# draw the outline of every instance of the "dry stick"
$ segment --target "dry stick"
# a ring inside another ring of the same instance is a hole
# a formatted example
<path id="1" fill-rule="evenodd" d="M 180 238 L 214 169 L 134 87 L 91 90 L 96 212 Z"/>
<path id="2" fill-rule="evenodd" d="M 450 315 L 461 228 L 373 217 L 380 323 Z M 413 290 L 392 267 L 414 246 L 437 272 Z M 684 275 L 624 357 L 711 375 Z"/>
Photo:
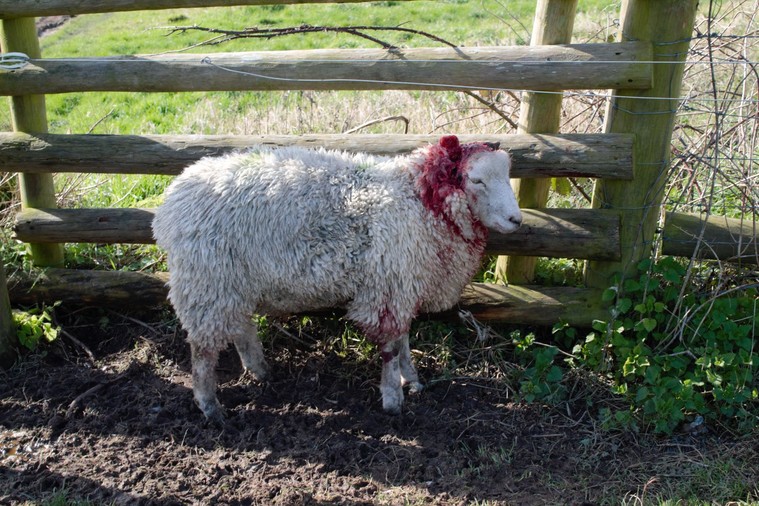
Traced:
<path id="1" fill-rule="evenodd" d="M 277 330 L 293 340 L 305 346 L 311 346 L 310 344 L 302 340 L 291 332 L 284 328 L 284 326 L 276 322 L 270 322 L 270 324 L 277 329 Z M 315 340 L 312 336 L 308 336 Z"/>
<path id="2" fill-rule="evenodd" d="M 204 45 L 215 45 L 241 38 L 261 38 L 270 39 L 276 37 L 298 34 L 315 33 L 344 33 L 367 39 L 380 45 L 386 49 L 401 49 L 396 46 L 366 34 L 361 31 L 395 31 L 423 36 L 458 50 L 456 45 L 431 33 L 399 26 L 394 27 L 382 26 L 359 25 L 342 27 L 322 26 L 314 26 L 305 24 L 297 27 L 262 29 L 255 27 L 238 30 L 227 30 L 203 27 L 196 25 L 190 26 L 158 27 L 171 31 L 166 35 L 171 35 L 178 32 L 182 33 L 192 30 L 218 34 L 218 36 L 193 46 Z"/>
<path id="3" fill-rule="evenodd" d="M 66 419 L 70 419 L 81 406 L 83 400 L 97 392 L 103 388 L 120 380 L 126 375 L 126 371 L 109 380 L 101 382 L 87 390 L 75 398 L 70 404 L 66 412 L 65 417 Z"/>
<path id="4" fill-rule="evenodd" d="M 497 108 L 493 102 L 486 100 L 473 92 L 469 91 L 463 91 L 464 94 L 473 98 L 486 106 L 498 115 L 509 124 L 512 128 L 517 129 L 517 124 L 512 120 L 504 113 Z"/>
<path id="5" fill-rule="evenodd" d="M 97 126 L 110 116 L 115 112 L 115 108 L 112 108 L 109 112 L 95 122 L 87 132 L 87 134 L 91 134 Z"/>
<path id="6" fill-rule="evenodd" d="M 572 177 L 568 178 L 567 178 L 574 188 L 584 197 L 587 202 L 592 202 L 592 200 L 591 196 L 587 194 L 587 193 L 581 186 L 578 182 L 576 178 Z"/>
<path id="7" fill-rule="evenodd" d="M 125 315 L 113 310 L 109 310 L 109 312 L 126 320 L 141 326 L 147 329 L 155 335 L 160 335 L 160 332 L 151 326 L 144 322 L 135 318 Z"/>
<path id="8" fill-rule="evenodd" d="M 208 45 L 215 45 L 242 38 L 261 38 L 270 39 L 276 37 L 298 34 L 315 33 L 344 33 L 366 39 L 375 43 L 391 52 L 400 51 L 399 47 L 366 34 L 361 31 L 397 31 L 425 37 L 458 50 L 458 46 L 442 38 L 428 32 L 398 26 L 394 27 L 362 25 L 342 27 L 314 26 L 305 24 L 298 27 L 294 27 L 271 29 L 262 29 L 255 27 L 242 30 L 227 30 L 203 27 L 197 25 L 189 26 L 159 27 L 169 31 L 168 36 L 177 33 L 184 33 L 191 30 L 219 34 L 215 37 L 188 47 L 187 49 Z M 497 114 L 513 128 L 517 128 L 516 123 L 507 116 L 504 112 L 497 108 L 494 102 L 489 101 L 470 91 L 461 91 L 465 94 L 480 102 Z"/>
<path id="9" fill-rule="evenodd" d="M 96 359 L 94 353 L 81 341 L 63 328 L 59 323 L 54 312 L 53 312 L 52 316 L 53 320 L 53 324 L 59 329 L 59 333 L 67 338 L 71 341 L 77 346 L 81 348 L 87 355 L 91 362 L 95 363 Z"/>
<path id="10" fill-rule="evenodd" d="M 714 119 L 714 167 L 709 182 L 709 194 L 707 198 L 706 219 L 711 215 L 716 184 L 717 168 L 719 164 L 719 150 L 718 145 L 722 132 L 722 122 L 721 111 L 717 110 L 719 106 L 717 83 L 714 61 L 714 46 L 712 40 L 712 33 L 713 11 L 714 4 L 713 0 L 709 0 L 708 12 L 706 21 L 707 25 L 707 43 L 706 47 L 709 64 L 711 92 L 715 104 Z M 679 317 L 668 320 L 665 332 L 675 331 L 679 328 L 684 330 L 684 326 L 691 318 L 680 318 L 679 315 L 685 298 L 685 292 L 691 280 L 699 246 L 704 244 L 704 240 L 707 223 L 705 218 L 696 240 L 696 246 L 683 277 L 681 290 L 672 313 Z M 677 337 L 683 342 L 683 335 L 682 330 Z M 679 324 L 680 320 L 685 321 Z M 671 329 L 672 325 L 676 328 Z"/>
<path id="11" fill-rule="evenodd" d="M 76 345 L 82 349 L 87 355 L 89 357 L 90 361 L 95 362 L 96 360 L 95 356 L 91 350 L 84 343 L 67 331 L 62 328 L 59 328 L 59 332 L 66 337 Z"/>
<path id="12" fill-rule="evenodd" d="M 405 125 L 404 130 L 404 134 L 408 133 L 410 121 L 407 117 L 403 116 L 388 116 L 383 118 L 378 119 L 367 122 L 345 131 L 342 133 L 348 134 L 355 133 L 359 131 L 364 128 L 377 124 L 389 121 L 402 121 Z"/>

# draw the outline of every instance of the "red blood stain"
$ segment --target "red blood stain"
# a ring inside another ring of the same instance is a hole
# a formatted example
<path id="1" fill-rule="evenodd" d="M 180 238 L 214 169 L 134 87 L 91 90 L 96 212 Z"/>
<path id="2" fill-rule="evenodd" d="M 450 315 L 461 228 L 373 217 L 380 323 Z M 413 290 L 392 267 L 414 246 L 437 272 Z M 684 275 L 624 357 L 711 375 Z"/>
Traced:
<path id="1" fill-rule="evenodd" d="M 390 307 L 390 303 L 386 303 L 379 312 L 377 323 L 372 325 L 362 325 L 361 329 L 369 340 L 379 345 L 383 345 L 391 341 L 408 332 L 410 327 L 410 319 L 407 321 L 400 321 L 394 309 Z M 415 309 L 414 314 L 417 314 Z"/>
<path id="2" fill-rule="evenodd" d="M 467 163 L 473 154 L 484 151 L 491 151 L 492 148 L 483 143 L 470 143 L 461 145 L 457 137 L 452 135 L 442 137 L 437 145 L 431 146 L 423 165 L 421 173 L 417 180 L 417 185 L 421 200 L 425 208 L 444 221 L 453 234 L 460 237 L 462 235 L 458 225 L 453 220 L 452 213 L 447 200 L 451 195 L 460 192 L 464 198 L 465 180 L 465 175 L 469 168 Z M 484 246 L 487 230 L 478 220 L 474 220 L 472 226 L 475 231 L 476 241 L 482 241 Z"/>

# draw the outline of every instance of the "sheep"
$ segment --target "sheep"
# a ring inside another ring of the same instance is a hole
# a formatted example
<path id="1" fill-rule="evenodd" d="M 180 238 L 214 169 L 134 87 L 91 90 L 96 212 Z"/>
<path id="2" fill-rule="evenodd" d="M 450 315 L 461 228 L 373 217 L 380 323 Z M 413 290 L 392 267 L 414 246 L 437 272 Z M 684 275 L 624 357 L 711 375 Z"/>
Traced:
<path id="1" fill-rule="evenodd" d="M 193 392 L 197 405 L 209 420 L 222 424 L 225 416 L 216 396 L 215 368 L 220 350 L 234 342 L 245 370 L 261 381 L 269 372 L 252 314 L 279 316 L 323 308 L 345 308 L 347 317 L 379 348 L 383 364 L 380 387 L 383 409 L 390 414 L 401 413 L 404 384 L 414 393 L 423 389 L 411 357 L 407 335 L 413 318 L 420 312 L 437 312 L 451 308 L 478 269 L 490 229 L 509 234 L 521 226 L 522 217 L 509 181 L 511 157 L 496 144 L 478 142 L 461 144 L 456 136 L 443 136 L 439 142 L 402 156 L 387 157 L 294 147 L 255 147 L 241 153 L 205 158 L 186 168 L 170 185 L 152 223 L 156 243 L 168 252 L 169 298 L 185 330 L 191 348 Z"/>

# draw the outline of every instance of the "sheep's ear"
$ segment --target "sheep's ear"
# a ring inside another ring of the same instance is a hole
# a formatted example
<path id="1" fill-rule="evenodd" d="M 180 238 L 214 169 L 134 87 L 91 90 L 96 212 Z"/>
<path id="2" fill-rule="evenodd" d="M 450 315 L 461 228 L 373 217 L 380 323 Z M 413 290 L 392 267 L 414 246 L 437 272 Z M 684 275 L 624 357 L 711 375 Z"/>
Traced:
<path id="1" fill-rule="evenodd" d="M 497 151 L 500 147 L 500 142 L 485 142 L 484 144 L 489 148 L 494 151 Z"/>
<path id="2" fill-rule="evenodd" d="M 439 142 L 440 146 L 447 152 L 448 156 L 452 161 L 456 162 L 460 160 L 462 155 L 462 149 L 458 137 L 454 135 L 449 135 L 441 138 Z"/>
<path id="3" fill-rule="evenodd" d="M 459 147 L 460 143 L 458 137 L 454 135 L 447 135 L 449 136 L 444 136 L 440 138 L 439 144 L 447 150 L 455 149 Z"/>

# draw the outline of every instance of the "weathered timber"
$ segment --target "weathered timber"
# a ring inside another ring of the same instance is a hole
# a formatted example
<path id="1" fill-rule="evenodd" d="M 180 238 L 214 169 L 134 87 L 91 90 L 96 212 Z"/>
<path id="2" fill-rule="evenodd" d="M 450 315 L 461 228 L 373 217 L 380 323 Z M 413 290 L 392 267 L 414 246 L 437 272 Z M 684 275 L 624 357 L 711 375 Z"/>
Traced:
<path id="1" fill-rule="evenodd" d="M 33 95 L 28 91 L 22 91 L 10 99 L 11 122 L 14 131 L 41 134 L 47 132 L 47 120 L 44 96 Z M 41 55 L 33 17 L 0 21 L 0 46 L 4 52 L 21 52 L 38 59 Z M 53 176 L 49 173 L 19 175 L 19 184 L 22 206 L 27 207 L 55 207 L 56 203 Z M 30 248 L 33 261 L 37 266 L 63 266 L 63 249 L 61 245 L 31 243 Z M 12 167 L 6 167 L 4 171 L 15 172 Z"/>
<path id="2" fill-rule="evenodd" d="M 574 21 L 578 0 L 538 0 L 536 7 L 530 46 L 553 44 L 562 44 L 571 42 Z M 527 92 L 521 95 L 520 114 L 518 124 L 518 133 L 536 133 L 551 134 L 559 132 L 562 99 L 562 95 Z M 496 277 L 499 281 L 514 284 L 528 284 L 533 282 L 537 258 L 533 256 L 515 257 L 500 256 L 497 261 L 495 271 Z M 521 208 L 545 208 L 550 186 L 550 180 L 545 178 L 532 178 L 530 179 L 513 179 L 512 185 Z"/>
<path id="3" fill-rule="evenodd" d="M 491 233 L 487 251 L 492 254 L 504 253 L 553 257 L 592 259 L 612 259 L 620 257 L 619 244 L 619 220 L 616 214 L 599 211 L 560 209 L 524 210 L 524 225 L 516 232 L 511 234 Z M 22 241 L 59 242 L 130 243 L 145 244 L 153 243 L 151 224 L 153 216 L 153 209 L 51 209 L 47 210 L 27 209 L 18 214 L 14 228 L 17 238 Z"/>
<path id="4" fill-rule="evenodd" d="M 96 243 L 111 244 L 118 243 L 149 244 L 154 243 L 151 226 L 154 215 L 154 209 L 116 208 L 105 208 L 101 209 L 25 209 L 17 214 L 14 230 L 17 239 L 23 241 L 85 243 Z"/>
<path id="5" fill-rule="evenodd" d="M 274 135 L 262 136 L 136 135 L 81 135 L 0 133 L 0 170 L 30 173 L 45 172 L 82 172 L 177 175 L 189 165 L 206 156 L 216 156 L 256 145 L 318 147 L 351 151 L 362 151 L 382 155 L 395 155 L 409 152 L 426 144 L 437 142 L 440 136 L 420 135 L 310 135 L 296 136 Z M 632 158 L 633 136 L 624 134 L 605 135 L 591 134 L 572 134 L 568 135 L 459 135 L 462 142 L 479 141 L 498 142 L 511 153 L 513 160 L 513 175 L 517 177 L 578 176 L 614 179 L 628 179 L 632 177 Z"/>
<path id="6" fill-rule="evenodd" d="M 249 5 L 306 4 L 331 3 L 358 3 L 375 1 L 377 0 L 117 0 L 36 0 L 32 1 L 12 0 L 0 0 L 0 18 L 32 17 L 56 15 L 75 15 L 91 13 L 122 12 L 140 10 L 152 10 L 182 8 Z"/>
<path id="7" fill-rule="evenodd" d="M 75 306 L 148 307 L 166 304 L 168 274 L 164 273 L 151 274 L 138 272 L 79 270 L 51 268 L 37 271 L 31 274 L 20 271 L 11 274 L 8 281 L 8 289 L 12 303 L 22 305 L 48 303 L 58 301 Z"/>
<path id="8" fill-rule="evenodd" d="M 0 262 L 0 367 L 5 367 L 9 366 L 14 362 L 16 355 L 17 338 L 15 333 L 6 281 L 5 266 Z"/>
<path id="9" fill-rule="evenodd" d="M 479 89 L 526 89 L 549 90 L 603 88 L 650 88 L 652 84 L 651 45 L 645 42 L 612 43 L 539 46 L 439 48 L 391 49 L 328 49 L 293 51 L 153 55 L 60 59 L 34 59 L 22 68 L 0 73 L 0 95 L 45 94 L 90 91 L 130 91 L 153 92 L 259 90 L 355 90 L 418 89 L 437 90 L 470 88 Z"/>
<path id="10" fill-rule="evenodd" d="M 9 281 L 10 298 L 16 304 L 33 304 L 45 302 L 60 301 L 69 306 L 81 306 L 90 305 L 110 307 L 156 307 L 166 304 L 168 275 L 164 273 L 152 274 L 134 272 L 55 269 L 48 269 L 34 275 L 19 273 L 12 275 Z M 590 325 L 593 319 L 600 319 L 607 316 L 600 304 L 600 291 L 569 287 L 549 287 L 507 286 L 473 283 L 464 290 L 459 306 L 453 310 L 442 314 L 441 317 L 451 317 L 459 310 L 471 311 L 475 317 L 483 321 L 497 321 L 533 325 L 552 325 L 559 321 L 565 321 L 573 325 Z M 324 310 L 313 314 L 327 314 Z"/>
<path id="11" fill-rule="evenodd" d="M 757 221 L 735 219 L 722 216 L 713 216 L 705 217 L 697 215 L 673 212 L 668 212 L 665 219 L 663 234 L 662 253 L 667 255 L 702 258 L 749 264 L 759 264 L 759 238 L 758 231 L 759 225 Z"/>
<path id="12" fill-rule="evenodd" d="M 555 258 L 606 259 L 620 258 L 619 241 L 619 218 L 618 213 L 577 209 L 523 209 L 524 223 L 516 232 L 509 234 L 490 233 L 487 248 L 488 254 L 501 254 L 531 256 L 542 256 Z"/>
<path id="13" fill-rule="evenodd" d="M 590 326 L 594 320 L 608 319 L 609 314 L 601 302 L 601 290 L 571 287 L 550 287 L 519 285 L 505 285 L 473 283 L 463 291 L 457 310 L 468 310 L 479 320 L 485 322 L 500 322 L 527 325 L 552 326 L 558 322 L 565 322 L 574 326 Z"/>
<path id="14" fill-rule="evenodd" d="M 658 62 L 654 67 L 654 87 L 649 90 L 636 90 L 618 89 L 607 110 L 605 131 L 633 133 L 637 136 L 634 148 L 635 175 L 632 182 L 596 181 L 593 198 L 593 208 L 620 210 L 622 222 L 622 259 L 618 262 L 590 262 L 586 269 L 586 282 L 588 286 L 603 288 L 609 286 L 615 274 L 634 275 L 640 260 L 649 257 L 662 208 L 671 152 L 671 137 L 681 89 L 684 63 L 688 50 L 698 4 L 698 0 L 625 0 L 622 5 L 621 36 L 624 40 L 644 40 L 655 44 L 654 60 Z"/>

